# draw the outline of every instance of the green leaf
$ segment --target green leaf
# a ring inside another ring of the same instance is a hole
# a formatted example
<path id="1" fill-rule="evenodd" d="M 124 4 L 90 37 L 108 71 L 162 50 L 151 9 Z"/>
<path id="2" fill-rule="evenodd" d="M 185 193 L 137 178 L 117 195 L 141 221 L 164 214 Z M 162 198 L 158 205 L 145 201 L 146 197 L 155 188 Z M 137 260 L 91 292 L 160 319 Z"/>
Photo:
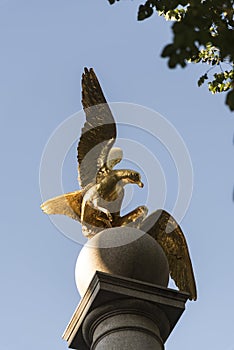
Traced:
<path id="1" fill-rule="evenodd" d="M 161 54 L 161 57 L 167 57 L 169 56 L 175 51 L 174 46 L 173 44 L 168 44 L 170 45 L 165 46 Z"/>
<path id="2" fill-rule="evenodd" d="M 175 67 L 178 63 L 177 55 L 176 54 L 172 54 L 170 57 L 169 61 L 168 62 L 168 66 L 171 68 L 175 68 Z"/>
<path id="3" fill-rule="evenodd" d="M 144 5 L 140 5 L 138 11 L 138 15 L 137 19 L 140 21 L 145 19 L 149 17 L 153 14 L 153 8 L 151 6 L 147 5 L 148 6 Z"/>
<path id="4" fill-rule="evenodd" d="M 205 81 L 206 80 L 208 79 L 207 73 L 206 73 L 200 77 L 198 81 L 198 86 L 200 87 Z"/>
<path id="5" fill-rule="evenodd" d="M 111 5 L 115 3 L 116 1 L 120 1 L 118 0 L 108 0 Z"/>
<path id="6" fill-rule="evenodd" d="M 231 111 L 234 111 L 234 89 L 233 89 L 229 92 L 227 93 L 229 94 L 227 94 L 225 103 L 228 105 Z"/>

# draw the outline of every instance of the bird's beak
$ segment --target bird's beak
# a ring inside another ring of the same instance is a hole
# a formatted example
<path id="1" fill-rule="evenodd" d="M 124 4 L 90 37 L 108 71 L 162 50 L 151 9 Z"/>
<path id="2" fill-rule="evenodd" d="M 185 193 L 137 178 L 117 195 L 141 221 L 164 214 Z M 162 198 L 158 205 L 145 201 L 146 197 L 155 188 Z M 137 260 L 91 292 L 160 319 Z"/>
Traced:
<path id="1" fill-rule="evenodd" d="M 144 184 L 140 181 L 137 183 L 139 187 L 143 188 L 144 186 Z"/>

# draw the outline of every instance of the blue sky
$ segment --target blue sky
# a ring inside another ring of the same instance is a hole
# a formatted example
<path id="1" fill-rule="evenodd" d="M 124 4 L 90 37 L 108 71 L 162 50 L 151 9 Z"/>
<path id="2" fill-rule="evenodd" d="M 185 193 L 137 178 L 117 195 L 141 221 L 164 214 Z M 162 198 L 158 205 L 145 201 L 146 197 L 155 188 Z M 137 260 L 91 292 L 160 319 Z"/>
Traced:
<path id="1" fill-rule="evenodd" d="M 111 7 L 107 1 L 46 0 L 1 0 L 0 5 L 0 42 L 1 48 L 0 63 L 0 111 L 2 127 L 1 144 L 2 163 L 1 172 L 1 233 L 2 237 L 1 252 L 1 314 L 2 348 L 12 350 L 67 349 L 67 344 L 60 338 L 79 300 L 74 278 L 75 263 L 81 246 L 64 236 L 40 210 L 39 168 L 43 150 L 50 136 L 60 123 L 81 109 L 80 96 L 80 80 L 84 66 L 94 67 L 109 102 L 129 102 L 141 105 L 157 111 L 172 123 L 184 140 L 192 161 L 194 176 L 193 196 L 187 212 L 181 224 L 188 240 L 198 286 L 198 302 L 187 302 L 186 311 L 166 344 L 166 350 L 207 348 L 227 350 L 234 350 L 233 337 L 233 253 L 234 235 L 232 222 L 234 205 L 232 201 L 233 175 L 233 147 L 232 143 L 234 127 L 233 116 L 224 105 L 224 96 L 214 96 L 196 85 L 196 80 L 207 68 L 192 65 L 185 69 L 168 70 L 165 59 L 159 57 L 164 44 L 170 41 L 170 25 L 156 16 L 139 24 L 136 20 L 137 1 L 123 1 Z M 64 188 L 68 190 L 76 189 L 76 157 L 74 144 L 65 159 L 63 172 Z M 173 179 L 175 172 L 174 167 L 162 160 L 171 195 L 167 198 L 166 209 L 172 208 L 176 183 Z M 157 153 L 157 146 L 150 151 Z"/>

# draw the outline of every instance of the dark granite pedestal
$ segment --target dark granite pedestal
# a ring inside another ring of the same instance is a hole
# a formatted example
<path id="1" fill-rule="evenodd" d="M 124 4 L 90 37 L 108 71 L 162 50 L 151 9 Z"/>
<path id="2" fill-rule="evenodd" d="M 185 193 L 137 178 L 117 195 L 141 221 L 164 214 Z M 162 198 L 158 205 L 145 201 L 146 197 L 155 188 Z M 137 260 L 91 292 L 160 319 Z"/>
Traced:
<path id="1" fill-rule="evenodd" d="M 63 338 L 67 341 L 69 348 L 80 350 L 108 350 L 112 349 L 117 350 L 138 350 L 142 349 L 153 350 L 160 350 L 164 349 L 164 343 L 169 336 L 184 310 L 188 295 L 168 288 L 124 277 L 116 276 L 102 272 L 97 271 L 92 280 L 85 294 L 81 300 L 68 325 L 64 333 Z"/>

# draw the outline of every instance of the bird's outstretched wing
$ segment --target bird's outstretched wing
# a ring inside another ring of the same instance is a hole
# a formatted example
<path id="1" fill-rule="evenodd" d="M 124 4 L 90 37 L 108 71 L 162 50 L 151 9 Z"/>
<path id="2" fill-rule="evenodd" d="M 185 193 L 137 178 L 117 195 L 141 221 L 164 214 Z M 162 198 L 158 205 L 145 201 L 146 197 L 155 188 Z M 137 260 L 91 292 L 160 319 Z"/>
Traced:
<path id="1" fill-rule="evenodd" d="M 78 145 L 78 161 L 79 165 L 78 169 L 80 186 L 84 188 L 88 184 L 96 182 L 96 176 L 99 170 L 106 162 L 108 154 L 114 143 L 116 138 L 116 127 L 114 119 L 103 93 L 97 78 L 92 67 L 89 71 L 86 67 L 82 76 L 82 103 L 86 115 L 86 119 Z"/>
<path id="2" fill-rule="evenodd" d="M 179 290 L 187 292 L 190 294 L 190 300 L 196 300 L 197 298 L 196 285 L 192 265 L 186 240 L 180 227 L 174 219 L 170 214 L 163 210 L 158 210 L 153 213 L 144 220 L 140 228 L 140 229 L 149 234 L 160 244 L 164 251 L 167 257 L 169 265 L 170 273 L 172 278 L 175 282 Z"/>
<path id="3" fill-rule="evenodd" d="M 82 195 L 82 191 L 75 191 L 52 198 L 41 204 L 41 209 L 47 214 L 60 214 L 68 216 L 75 220 L 80 221 L 81 211 L 81 205 L 83 196 Z"/>

